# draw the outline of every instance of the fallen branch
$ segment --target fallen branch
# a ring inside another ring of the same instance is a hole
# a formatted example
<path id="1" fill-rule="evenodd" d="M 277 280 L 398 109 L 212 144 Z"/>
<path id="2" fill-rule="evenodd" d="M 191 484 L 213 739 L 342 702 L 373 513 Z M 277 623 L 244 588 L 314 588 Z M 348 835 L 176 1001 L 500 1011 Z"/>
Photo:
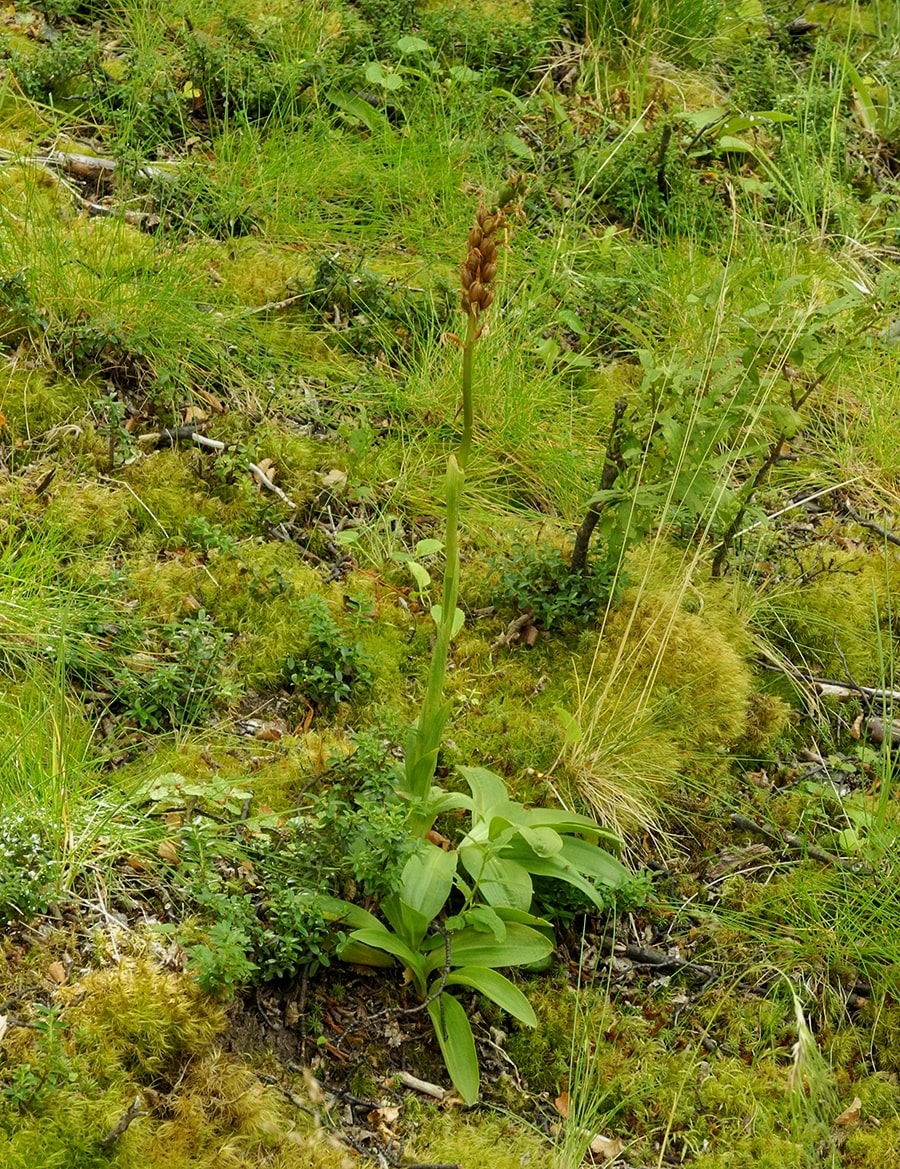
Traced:
<path id="1" fill-rule="evenodd" d="M 627 400 L 623 397 L 616 400 L 601 478 L 600 487 L 601 492 L 611 490 L 622 467 L 619 428 L 627 406 Z M 572 573 L 582 573 L 586 570 L 588 548 L 594 530 L 602 513 L 604 505 L 601 501 L 591 504 L 577 532 L 570 565 Z"/>
<path id="2" fill-rule="evenodd" d="M 876 533 L 889 543 L 900 546 L 900 536 L 879 524 L 862 516 L 853 508 L 845 504 L 844 509 L 845 513 L 856 523 L 860 526 Z"/>
<path id="3" fill-rule="evenodd" d="M 441 1101 L 442 1101 L 448 1093 L 441 1087 L 418 1078 L 405 1071 L 400 1071 L 396 1073 L 396 1077 L 403 1086 Z"/>
<path id="4" fill-rule="evenodd" d="M 729 818 L 729 823 L 732 828 L 759 834 L 786 850 L 798 852 L 824 863 L 855 874 L 872 872 L 868 866 L 860 862 L 850 862 L 810 843 L 793 833 L 783 832 L 774 825 L 765 822 L 759 823 L 738 813 L 732 813 Z"/>
<path id="5" fill-rule="evenodd" d="M 260 485 L 272 492 L 288 506 L 292 509 L 296 509 L 297 505 L 276 485 L 272 481 L 258 465 L 254 463 L 249 463 L 249 470 L 253 473 Z"/>
<path id="6" fill-rule="evenodd" d="M 81 179 L 97 179 L 101 177 L 114 175 L 119 166 L 114 159 L 64 151 L 49 151 L 34 155 L 18 155 L 12 151 L 0 149 L 0 160 L 25 165 L 33 165 L 41 167 L 52 167 Z M 145 164 L 135 172 L 146 179 L 174 179 L 177 162 L 157 165 Z"/>
<path id="7" fill-rule="evenodd" d="M 208 437 L 200 433 L 193 426 L 180 426 L 138 436 L 137 443 L 144 445 L 153 445 L 158 449 L 173 447 L 180 441 L 191 441 L 201 447 L 220 453 L 228 450 L 228 444 Z M 251 462 L 248 467 L 260 486 L 270 491 L 294 511 L 298 505 L 279 487 L 271 479 L 258 464 Z"/>

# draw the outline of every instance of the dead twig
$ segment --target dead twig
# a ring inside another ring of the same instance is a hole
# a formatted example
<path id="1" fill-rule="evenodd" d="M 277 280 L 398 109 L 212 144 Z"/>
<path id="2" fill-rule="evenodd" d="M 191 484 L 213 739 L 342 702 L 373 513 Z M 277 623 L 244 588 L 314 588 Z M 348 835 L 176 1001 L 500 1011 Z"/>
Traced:
<path id="1" fill-rule="evenodd" d="M 199 446 L 219 453 L 228 450 L 228 444 L 205 436 L 191 426 L 179 426 L 141 435 L 137 440 L 141 445 L 155 445 L 157 449 L 175 446 L 177 442 L 189 440 Z M 248 468 L 260 486 L 270 491 L 291 509 L 296 511 L 297 505 L 280 487 L 278 487 L 258 464 L 250 462 Z"/>
<path id="2" fill-rule="evenodd" d="M 797 852 L 824 863 L 854 874 L 871 873 L 871 867 L 860 862 L 851 862 L 833 854 L 807 841 L 793 833 L 783 832 L 774 825 L 765 822 L 759 823 L 738 813 L 732 813 L 729 818 L 729 823 L 732 828 L 755 833 L 779 845 L 782 849 Z"/>
<path id="3" fill-rule="evenodd" d="M 142 1107 L 142 1097 L 138 1095 L 116 1124 L 100 1141 L 101 1147 L 108 1148 L 114 1145 L 136 1119 L 147 1114 Z"/>
<path id="4" fill-rule="evenodd" d="M 620 444 L 620 427 L 627 405 L 627 400 L 623 397 L 616 400 L 601 478 L 600 487 L 601 492 L 611 490 L 622 467 Z M 601 516 L 604 506 L 602 500 L 591 504 L 577 532 L 570 565 L 572 573 L 583 573 L 586 569 L 588 548 L 594 530 Z"/>

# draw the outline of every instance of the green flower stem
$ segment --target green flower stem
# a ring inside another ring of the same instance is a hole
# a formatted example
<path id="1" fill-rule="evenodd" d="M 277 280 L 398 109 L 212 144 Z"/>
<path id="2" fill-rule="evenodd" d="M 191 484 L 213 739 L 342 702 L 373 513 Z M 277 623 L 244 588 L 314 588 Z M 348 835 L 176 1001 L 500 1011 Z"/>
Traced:
<path id="1" fill-rule="evenodd" d="M 473 378 L 473 362 L 475 342 L 477 337 L 477 330 L 475 313 L 471 309 L 467 315 L 467 325 L 463 353 L 462 378 L 463 413 L 463 433 L 457 456 L 459 467 L 464 473 L 466 468 L 471 448 L 473 434 L 474 414 L 472 382 Z"/>
<path id="2" fill-rule="evenodd" d="M 445 532 L 445 563 L 441 605 L 436 639 L 430 664 L 425 696 L 412 742 L 413 750 L 407 752 L 405 771 L 405 793 L 411 804 L 407 822 L 412 835 L 422 836 L 432 827 L 434 816 L 429 809 L 429 799 L 441 738 L 449 711 L 442 694 L 450 646 L 453 636 L 459 589 L 460 566 L 459 551 L 459 519 L 465 467 L 471 450 L 473 431 L 473 359 L 477 330 L 475 313 L 469 312 L 463 352 L 462 390 L 463 394 L 463 434 L 458 452 L 449 457 L 445 485 L 446 509 Z"/>
<path id="3" fill-rule="evenodd" d="M 445 565 L 440 618 L 429 670 L 426 691 L 415 734 L 415 772 L 407 759 L 407 794 L 413 803 L 407 822 L 413 835 L 423 835 L 431 828 L 434 818 L 426 808 L 437 759 L 437 752 L 448 713 L 443 698 L 443 685 L 450 645 L 453 636 L 460 572 L 458 535 L 460 500 L 464 476 L 455 455 L 451 455 L 448 461 L 446 485 Z M 432 755 L 428 766 L 422 767 L 418 762 Z"/>

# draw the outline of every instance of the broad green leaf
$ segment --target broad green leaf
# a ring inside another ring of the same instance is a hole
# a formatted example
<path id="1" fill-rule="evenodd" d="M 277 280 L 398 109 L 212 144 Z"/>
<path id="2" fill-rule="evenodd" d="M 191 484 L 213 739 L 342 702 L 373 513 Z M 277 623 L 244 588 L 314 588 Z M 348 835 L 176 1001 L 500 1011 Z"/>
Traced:
<path id="1" fill-rule="evenodd" d="M 706 108 L 694 111 L 688 111 L 680 115 L 686 124 L 698 131 L 703 130 L 719 122 L 723 121 L 726 116 L 727 112 L 724 108 L 716 107 L 714 108 Z"/>
<path id="2" fill-rule="evenodd" d="M 450 1078 L 465 1103 L 471 1105 L 477 1101 L 479 1093 L 479 1073 L 477 1056 L 470 1024 L 463 1008 L 452 995 L 443 992 L 438 998 L 428 1003 L 427 1007 Z"/>
<path id="3" fill-rule="evenodd" d="M 740 153 L 755 153 L 756 147 L 745 140 L 732 135 L 727 135 L 723 134 L 717 138 L 717 146 L 724 151 Z"/>
<path id="4" fill-rule="evenodd" d="M 873 135 L 877 134 L 879 125 L 879 115 L 878 108 L 869 85 L 872 79 L 868 77 L 864 80 L 852 64 L 845 58 L 844 63 L 847 75 L 855 91 L 856 101 L 854 111 L 861 125 L 865 131 Z"/>
<path id="5" fill-rule="evenodd" d="M 365 74 L 367 80 L 387 90 L 396 90 L 402 87 L 404 83 L 401 75 L 389 69 L 385 69 L 380 62 L 372 62 L 366 67 Z"/>
<path id="6" fill-rule="evenodd" d="M 536 928 L 553 930 L 552 923 L 547 919 L 510 907 L 496 906 L 493 910 L 501 920 L 508 923 L 513 922 Z"/>
<path id="7" fill-rule="evenodd" d="M 446 919 L 445 925 L 448 930 L 461 929 L 470 927 L 480 932 L 490 933 L 496 942 L 502 942 L 506 936 L 506 925 L 495 909 L 485 905 L 476 905 L 456 917 Z"/>
<path id="8" fill-rule="evenodd" d="M 563 727 L 564 735 L 564 746 L 569 747 L 580 741 L 582 737 L 582 730 L 578 721 L 575 716 L 557 704 L 554 709 Z"/>
<path id="9" fill-rule="evenodd" d="M 484 966 L 492 968 L 508 966 L 527 965 L 547 957 L 553 950 L 553 944 L 535 929 L 511 921 L 507 926 L 507 935 L 502 943 L 493 942 L 487 934 L 471 929 L 467 929 L 451 935 L 451 963 L 453 967 L 469 965 Z M 433 952 L 428 956 L 427 967 L 428 974 L 440 969 L 444 966 L 444 954 L 442 949 Z"/>
<path id="10" fill-rule="evenodd" d="M 568 309 L 562 308 L 557 311 L 557 316 L 560 321 L 565 324 L 580 337 L 586 336 L 587 331 L 579 316 L 574 312 Z"/>
<path id="11" fill-rule="evenodd" d="M 516 859 L 532 874 L 560 880 L 579 889 L 599 908 L 605 908 L 605 900 L 593 883 L 589 880 L 573 865 L 561 856 L 546 858 L 535 857 L 529 850 L 526 856 L 523 849 L 523 854 Z"/>
<path id="12" fill-rule="evenodd" d="M 533 886 L 528 872 L 521 864 L 491 854 L 488 846 L 478 844 L 460 847 L 459 854 L 465 868 L 478 885 L 478 890 L 485 901 L 492 906 L 508 906 L 526 911 L 530 908 L 533 896 Z"/>
<path id="13" fill-rule="evenodd" d="M 441 551 L 444 546 L 442 541 L 434 538 L 427 538 L 417 541 L 415 552 L 417 556 L 423 556 L 432 555 Z"/>
<path id="14" fill-rule="evenodd" d="M 358 119 L 373 133 L 379 130 L 390 130 L 390 124 L 385 115 L 380 111 L 375 109 L 362 99 L 355 95 L 336 89 L 331 89 L 326 93 L 326 98 L 332 105 Z"/>
<path id="15" fill-rule="evenodd" d="M 534 157 L 532 149 L 525 143 L 521 137 L 511 132 L 504 132 L 500 137 L 501 142 L 508 152 L 518 158 L 528 161 L 532 161 Z"/>
<path id="16" fill-rule="evenodd" d="M 530 827 L 522 824 L 519 828 L 519 834 L 534 852 L 537 856 L 550 856 L 555 855 L 563 849 L 563 838 L 553 829 L 546 827 Z"/>
<path id="17" fill-rule="evenodd" d="M 428 571 L 420 564 L 416 560 L 411 560 L 406 564 L 416 583 L 419 592 L 426 592 L 429 588 L 431 584 L 431 577 Z"/>
<path id="18" fill-rule="evenodd" d="M 428 801 L 428 807 L 435 817 L 448 811 L 464 808 L 471 811 L 472 803 L 471 798 L 462 793 L 446 791 L 433 785 Z"/>
<path id="19" fill-rule="evenodd" d="M 384 899 L 381 908 L 392 929 L 401 939 L 412 947 L 417 949 L 429 926 L 431 919 L 402 902 L 396 893 Z"/>
<path id="20" fill-rule="evenodd" d="M 345 923 L 355 929 L 370 928 L 383 928 L 382 924 L 375 916 L 354 903 L 324 895 L 310 895 L 310 903 L 321 912 L 326 921 Z"/>
<path id="21" fill-rule="evenodd" d="M 540 809 L 531 809 L 530 827 L 548 827 L 562 835 L 576 834 L 602 840 L 614 847 L 621 847 L 621 842 L 615 834 L 600 827 L 592 818 L 562 809 Z"/>
<path id="22" fill-rule="evenodd" d="M 428 42 L 418 37 L 408 35 L 400 38 L 396 43 L 396 47 L 401 54 L 426 53 L 432 54 L 433 50 Z"/>
<path id="23" fill-rule="evenodd" d="M 459 770 L 471 790 L 474 799 L 473 814 L 477 817 L 484 817 L 488 809 L 509 799 L 507 787 L 503 779 L 485 768 L 473 767 L 460 767 Z"/>
<path id="24" fill-rule="evenodd" d="M 454 81 L 462 84 L 471 83 L 479 80 L 481 73 L 463 65 L 452 65 L 448 70 L 449 77 Z"/>
<path id="25" fill-rule="evenodd" d="M 399 898 L 407 905 L 430 921 L 434 919 L 443 908 L 451 892 L 456 871 L 458 856 L 456 852 L 446 852 L 433 844 L 423 843 L 407 861 L 404 867 L 398 892 Z"/>
<path id="26" fill-rule="evenodd" d="M 394 966 L 395 958 L 386 952 L 347 938 L 339 949 L 338 956 L 341 961 L 354 964 L 373 967 L 386 968 Z"/>
<path id="27" fill-rule="evenodd" d="M 530 1027 L 536 1026 L 537 1021 L 534 1011 L 525 995 L 508 979 L 497 971 L 481 967 L 467 966 L 451 972 L 446 979 L 445 985 L 461 985 L 470 987 L 493 1001 L 509 1014 Z"/>
<path id="28" fill-rule="evenodd" d="M 593 877 L 611 888 L 619 888 L 631 878 L 629 872 L 619 860 L 601 848 L 577 837 L 564 837 L 561 856 L 581 871 Z"/>
<path id="29" fill-rule="evenodd" d="M 369 928 L 354 931 L 348 938 L 348 942 L 357 942 L 384 951 L 398 959 L 412 971 L 420 988 L 424 985 L 425 972 L 425 963 L 422 955 L 415 952 L 401 939 L 389 931 L 383 926 L 377 929 Z"/>

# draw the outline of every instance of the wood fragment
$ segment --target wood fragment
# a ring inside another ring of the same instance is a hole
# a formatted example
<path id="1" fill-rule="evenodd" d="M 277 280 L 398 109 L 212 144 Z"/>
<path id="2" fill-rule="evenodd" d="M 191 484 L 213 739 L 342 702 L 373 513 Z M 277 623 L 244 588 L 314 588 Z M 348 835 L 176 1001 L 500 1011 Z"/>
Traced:
<path id="1" fill-rule="evenodd" d="M 101 1146 L 108 1148 L 115 1144 L 136 1118 L 147 1114 L 142 1107 L 142 1097 L 138 1095 L 116 1124 L 100 1142 Z"/>
<path id="2" fill-rule="evenodd" d="M 871 872 L 870 867 L 860 862 L 852 862 L 829 852 L 807 841 L 793 833 L 783 832 L 774 825 L 764 822 L 759 823 L 738 813 L 732 813 L 729 818 L 729 823 L 732 828 L 756 833 L 765 837 L 785 849 L 801 853 L 824 864 L 832 865 L 842 870 L 858 874 Z"/>
<path id="3" fill-rule="evenodd" d="M 292 509 L 296 509 L 297 504 L 285 494 L 282 489 L 275 485 L 272 481 L 258 465 L 254 463 L 249 463 L 249 470 L 253 473 L 260 485 L 272 492 L 288 506 Z"/>
<path id="4" fill-rule="evenodd" d="M 500 635 L 490 647 L 491 652 L 508 646 L 518 640 L 523 630 L 528 628 L 532 624 L 533 618 L 533 613 L 530 609 L 515 618 L 509 623 L 505 632 Z"/>
<path id="5" fill-rule="evenodd" d="M 402 1085 L 410 1089 L 432 1097 L 440 1101 L 444 1099 L 447 1093 L 442 1087 L 420 1079 L 404 1071 L 396 1072 L 396 1077 Z"/>

